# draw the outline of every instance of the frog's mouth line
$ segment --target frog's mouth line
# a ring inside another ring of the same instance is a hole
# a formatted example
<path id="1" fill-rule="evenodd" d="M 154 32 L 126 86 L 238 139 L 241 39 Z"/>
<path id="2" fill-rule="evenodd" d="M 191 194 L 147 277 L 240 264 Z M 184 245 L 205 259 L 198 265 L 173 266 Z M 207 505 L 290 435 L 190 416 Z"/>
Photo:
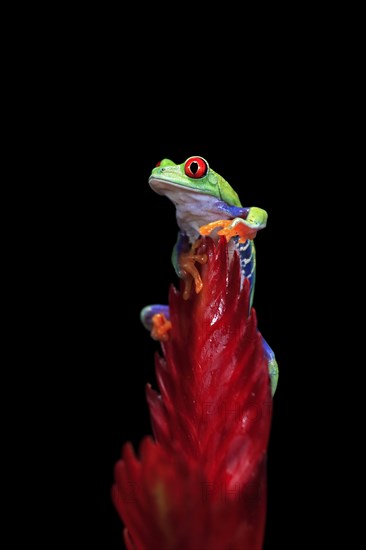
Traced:
<path id="1" fill-rule="evenodd" d="M 207 192 L 203 192 L 202 189 L 193 187 L 188 187 L 174 183 L 168 180 L 161 179 L 154 176 L 150 176 L 148 182 L 154 191 L 161 195 L 167 194 L 163 191 L 170 189 L 174 187 L 181 190 L 185 190 L 187 193 L 192 192 L 204 194 L 207 194 Z"/>
<path id="2" fill-rule="evenodd" d="M 169 191 L 171 191 L 171 194 L 178 195 L 181 193 L 187 197 L 190 193 L 201 195 L 207 198 L 210 197 L 216 201 L 218 200 L 222 200 L 222 199 L 219 187 L 217 190 L 220 198 L 206 190 L 204 190 L 199 187 L 187 187 L 184 185 L 179 185 L 179 183 L 172 183 L 171 181 L 158 178 L 154 176 L 150 176 L 148 181 L 151 188 L 159 195 L 164 195 L 168 196 Z"/>

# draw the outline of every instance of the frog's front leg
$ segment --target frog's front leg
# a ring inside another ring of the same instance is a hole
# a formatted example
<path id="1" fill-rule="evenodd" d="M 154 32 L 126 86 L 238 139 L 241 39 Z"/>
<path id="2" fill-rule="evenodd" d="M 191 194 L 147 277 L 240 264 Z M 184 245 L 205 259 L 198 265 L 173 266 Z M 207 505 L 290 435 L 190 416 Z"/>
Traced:
<path id="1" fill-rule="evenodd" d="M 184 281 L 183 299 L 186 300 L 190 297 L 193 283 L 197 294 L 201 291 L 203 285 L 200 274 L 196 266 L 196 262 L 202 265 L 207 262 L 207 255 L 202 250 L 198 253 L 202 245 L 202 239 L 198 238 L 191 246 L 190 250 L 187 252 L 182 252 L 178 259 L 180 276 Z"/>
<path id="2" fill-rule="evenodd" d="M 177 240 L 173 249 L 172 258 L 173 265 L 178 277 L 184 281 L 183 299 L 186 300 L 190 297 L 192 288 L 194 283 L 195 292 L 199 293 L 203 286 L 200 274 L 195 264 L 198 263 L 202 265 L 207 262 L 207 255 L 205 252 L 205 246 L 201 237 L 192 243 L 191 244 L 186 234 L 179 231 Z"/>
<path id="3" fill-rule="evenodd" d="M 260 208 L 252 207 L 249 210 L 246 218 L 237 217 L 230 219 L 218 220 L 200 227 L 200 235 L 209 235 L 214 231 L 221 227 L 222 229 L 218 230 L 216 234 L 225 236 L 228 242 L 233 237 L 239 237 L 239 242 L 243 243 L 247 240 L 253 240 L 255 237 L 258 231 L 266 226 L 268 216 L 266 211 Z"/>
<path id="4" fill-rule="evenodd" d="M 202 264 L 207 261 L 207 256 L 202 245 L 202 240 L 200 237 L 191 245 L 185 233 L 179 232 L 177 241 L 173 249 L 172 258 L 172 263 L 177 274 L 184 282 L 183 298 L 187 300 L 190 295 L 193 283 L 194 283 L 196 293 L 199 293 L 203 285 L 199 272 L 195 264 L 196 262 Z M 156 340 L 167 341 L 171 327 L 169 305 L 153 304 L 144 307 L 140 313 L 140 319 L 145 328 L 150 331 L 151 337 Z"/>

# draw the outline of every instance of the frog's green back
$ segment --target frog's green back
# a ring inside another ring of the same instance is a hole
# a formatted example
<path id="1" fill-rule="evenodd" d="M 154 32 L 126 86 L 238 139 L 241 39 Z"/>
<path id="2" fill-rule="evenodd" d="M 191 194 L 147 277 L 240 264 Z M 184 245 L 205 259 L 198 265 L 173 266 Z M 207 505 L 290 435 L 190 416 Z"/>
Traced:
<path id="1" fill-rule="evenodd" d="M 238 195 L 226 180 L 221 176 L 215 172 L 210 168 L 210 172 L 215 175 L 218 181 L 218 186 L 220 190 L 221 199 L 230 205 L 235 206 L 241 207 L 242 205 Z"/>

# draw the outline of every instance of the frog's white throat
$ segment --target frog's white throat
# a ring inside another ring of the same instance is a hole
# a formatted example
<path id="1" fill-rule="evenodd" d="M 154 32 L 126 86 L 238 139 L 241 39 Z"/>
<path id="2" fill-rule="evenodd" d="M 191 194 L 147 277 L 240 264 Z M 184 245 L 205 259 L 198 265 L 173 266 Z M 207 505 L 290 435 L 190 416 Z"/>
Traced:
<path id="1" fill-rule="evenodd" d="M 153 178 L 149 178 L 149 185 L 159 194 L 167 196 L 174 204 L 176 209 L 176 217 L 179 228 L 188 235 L 191 242 L 199 237 L 199 227 L 220 219 L 226 219 L 230 218 L 223 211 L 218 209 L 217 204 L 219 199 L 211 195 L 205 194 L 197 190 L 191 189 L 174 184 L 170 182 Z"/>

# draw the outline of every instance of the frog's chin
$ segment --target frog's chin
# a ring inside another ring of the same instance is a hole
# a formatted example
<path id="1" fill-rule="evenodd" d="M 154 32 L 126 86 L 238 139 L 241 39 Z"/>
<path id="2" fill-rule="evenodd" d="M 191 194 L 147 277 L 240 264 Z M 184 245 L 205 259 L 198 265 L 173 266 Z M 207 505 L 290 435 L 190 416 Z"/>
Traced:
<path id="1" fill-rule="evenodd" d="M 174 183 L 168 180 L 161 179 L 154 176 L 150 176 L 148 182 L 150 186 L 155 192 L 159 194 L 168 196 L 168 192 L 174 192 L 174 189 L 176 190 L 175 192 L 180 191 L 187 196 L 191 193 L 198 193 L 202 194 L 202 190 L 198 188 L 197 189 L 190 187 L 188 187 Z"/>
<path id="2" fill-rule="evenodd" d="M 176 208 L 176 216 L 179 228 L 187 234 L 191 240 L 198 237 L 200 227 L 218 219 L 228 219 L 228 215 L 218 208 L 219 199 L 217 197 L 210 195 L 199 190 L 186 187 L 153 177 L 150 177 L 149 182 L 150 186 L 159 194 L 167 196 L 174 204 Z"/>
<path id="3" fill-rule="evenodd" d="M 194 211 L 207 212 L 217 204 L 218 198 L 208 194 L 199 189 L 184 186 L 151 176 L 149 179 L 149 183 L 153 190 L 159 194 L 166 196 L 174 203 L 177 208 L 189 207 Z"/>

